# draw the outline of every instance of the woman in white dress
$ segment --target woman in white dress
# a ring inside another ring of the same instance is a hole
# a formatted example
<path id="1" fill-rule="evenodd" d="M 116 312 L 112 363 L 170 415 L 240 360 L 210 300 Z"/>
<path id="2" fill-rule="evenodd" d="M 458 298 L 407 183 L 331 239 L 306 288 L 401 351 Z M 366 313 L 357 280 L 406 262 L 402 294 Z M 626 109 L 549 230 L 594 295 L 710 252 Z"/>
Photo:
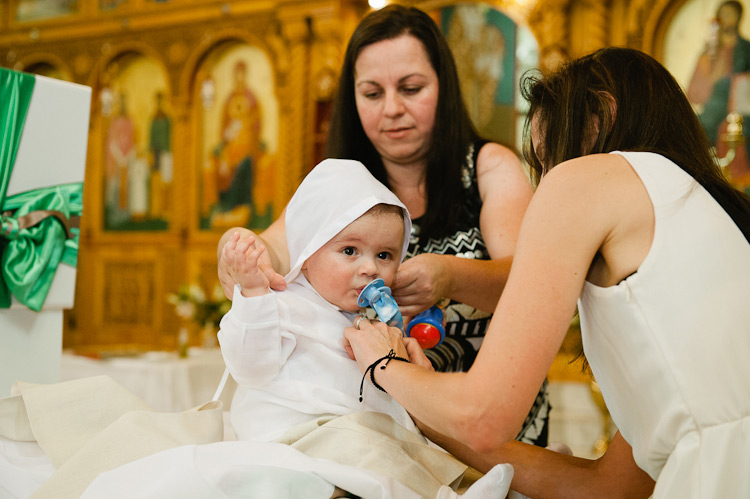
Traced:
<path id="1" fill-rule="evenodd" d="M 525 96 L 530 101 L 527 158 L 540 182 L 523 222 L 512 270 L 476 362 L 468 373 L 434 373 L 412 352 L 412 363 L 391 362 L 374 371 L 376 381 L 421 422 L 430 436 L 481 471 L 498 462 L 510 462 L 516 468 L 512 487 L 530 497 L 750 497 L 750 298 L 750 200 L 728 184 L 710 153 L 708 141 L 681 88 L 667 70 L 650 57 L 633 49 L 607 48 L 570 63 L 553 75 L 524 81 Z M 512 441 L 564 337 L 577 306 L 580 312 L 584 351 L 619 430 L 604 457 L 594 461 L 561 455 Z M 362 371 L 379 360 L 392 348 L 403 355 L 398 332 L 363 320 L 358 328 L 344 331 Z"/>

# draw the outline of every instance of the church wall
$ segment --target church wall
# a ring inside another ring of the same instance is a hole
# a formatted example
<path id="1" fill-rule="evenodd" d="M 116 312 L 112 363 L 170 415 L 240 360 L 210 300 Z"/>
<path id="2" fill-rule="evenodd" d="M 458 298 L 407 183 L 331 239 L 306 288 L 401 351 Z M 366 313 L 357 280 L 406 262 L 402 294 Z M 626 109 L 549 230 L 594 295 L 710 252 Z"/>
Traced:
<path id="1" fill-rule="evenodd" d="M 342 52 L 342 18 L 358 19 L 361 8 L 342 1 L 168 1 L 129 0 L 124 2 L 40 0 L 12 0 L 0 9 L 0 65 L 92 86 L 93 91 L 75 308 L 65 314 L 64 346 L 80 348 L 174 348 L 181 321 L 166 297 L 185 283 L 198 283 L 209 295 L 216 282 L 216 245 L 223 230 L 239 221 L 261 229 L 278 216 L 304 174 L 315 164 L 322 150 L 315 126 L 326 127 L 316 117 L 329 103 Z M 228 180 L 219 173 L 244 152 L 245 143 L 253 155 L 253 213 L 247 214 L 243 203 L 216 213 L 218 185 Z M 234 101 L 236 111 L 221 106 L 231 101 L 233 69 L 244 64 L 244 83 L 253 94 Z M 225 114 L 245 112 L 248 106 L 257 108 L 246 113 L 248 124 L 233 140 L 225 140 Z M 164 117 L 161 135 L 167 135 L 166 155 L 154 150 L 157 108 Z M 196 332 L 201 327 L 188 321 L 188 326 Z"/>
<path id="2" fill-rule="evenodd" d="M 0 65 L 92 86 L 93 96 L 75 308 L 65 314 L 64 346 L 79 349 L 174 348 L 181 320 L 165 297 L 186 283 L 198 283 L 209 295 L 216 282 L 216 245 L 223 229 L 238 220 L 256 220 L 258 230 L 278 216 L 302 177 L 322 156 L 332 94 L 348 37 L 367 8 L 365 0 L 12 0 L 0 2 Z M 539 67 L 549 70 L 568 59 L 608 45 L 632 46 L 661 58 L 668 25 L 686 0 L 498 0 L 486 2 L 529 28 L 539 45 Z M 248 132 L 255 146 L 253 172 L 261 179 L 253 190 L 252 213 L 235 208 L 210 212 L 217 204 L 217 186 L 227 180 L 218 173 L 223 156 L 230 157 L 231 148 L 221 144 L 222 126 L 220 107 L 232 90 L 229 81 L 238 60 L 249 62 L 244 80 L 259 102 L 260 124 Z M 123 94 L 132 117 L 136 148 L 131 166 L 140 164 L 143 180 L 128 192 L 117 182 L 107 138 Z M 157 95 L 170 126 L 170 179 L 156 178 L 149 136 L 157 107 Z M 430 12 L 460 2 L 403 0 Z M 127 210 L 117 203 L 126 198 L 131 202 Z M 188 323 L 195 333 L 199 325 Z"/>

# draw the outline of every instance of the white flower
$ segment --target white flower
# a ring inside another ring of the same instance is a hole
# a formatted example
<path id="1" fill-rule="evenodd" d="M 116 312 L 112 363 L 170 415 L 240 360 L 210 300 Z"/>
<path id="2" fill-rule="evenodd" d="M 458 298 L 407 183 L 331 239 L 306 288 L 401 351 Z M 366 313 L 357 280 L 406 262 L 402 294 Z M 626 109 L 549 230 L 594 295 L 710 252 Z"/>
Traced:
<path id="1" fill-rule="evenodd" d="M 176 314 L 183 319 L 190 319 L 194 316 L 195 312 L 195 306 L 192 302 L 181 301 L 176 304 L 175 309 Z"/>
<path id="2" fill-rule="evenodd" d="M 206 298 L 205 294 L 201 287 L 196 284 L 191 284 L 189 287 L 189 296 L 191 300 L 196 303 L 201 303 L 205 302 Z"/>
<path id="3" fill-rule="evenodd" d="M 223 289 L 220 284 L 217 283 L 214 288 L 213 290 L 213 294 L 212 299 L 216 302 L 217 302 L 221 303 L 225 298 L 224 292 Z"/>

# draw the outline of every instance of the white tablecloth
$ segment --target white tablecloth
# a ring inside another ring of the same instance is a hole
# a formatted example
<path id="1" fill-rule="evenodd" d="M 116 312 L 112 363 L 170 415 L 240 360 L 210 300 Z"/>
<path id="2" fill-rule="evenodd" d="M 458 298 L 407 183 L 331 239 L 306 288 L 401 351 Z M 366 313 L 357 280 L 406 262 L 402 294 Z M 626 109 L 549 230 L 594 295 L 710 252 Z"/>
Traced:
<path id="1" fill-rule="evenodd" d="M 98 375 L 107 375 L 141 398 L 155 410 L 163 412 L 177 412 L 186 410 L 211 400 L 218 386 L 225 367 L 219 348 L 213 349 L 190 349 L 188 358 L 178 358 L 177 353 L 165 352 L 150 352 L 134 357 L 116 357 L 99 360 L 64 352 L 61 361 L 61 381 L 69 380 Z M 227 409 L 231 400 L 231 390 L 225 389 L 222 398 Z"/>

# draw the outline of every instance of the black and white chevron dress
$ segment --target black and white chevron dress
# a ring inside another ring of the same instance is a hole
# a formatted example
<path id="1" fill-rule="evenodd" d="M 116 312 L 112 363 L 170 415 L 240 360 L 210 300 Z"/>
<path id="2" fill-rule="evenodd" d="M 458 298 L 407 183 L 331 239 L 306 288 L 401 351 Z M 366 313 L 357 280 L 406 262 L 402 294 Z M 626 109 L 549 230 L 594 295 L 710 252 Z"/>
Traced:
<path id="1" fill-rule="evenodd" d="M 406 259 L 424 253 L 455 255 L 465 258 L 489 260 L 490 258 L 479 228 L 479 216 L 482 204 L 477 183 L 476 160 L 479 151 L 486 141 L 470 146 L 462 172 L 462 183 L 468 194 L 463 209 L 462 223 L 453 234 L 438 239 L 420 240 L 420 218 L 412 220 L 412 229 Z M 445 342 L 425 352 L 436 370 L 445 372 L 456 371 L 467 371 L 474 361 L 492 314 L 478 310 L 468 305 L 451 300 L 444 311 L 447 322 Z M 545 380 L 526 419 L 517 440 L 546 447 L 548 438 L 549 404 L 547 389 L 547 381 Z"/>

